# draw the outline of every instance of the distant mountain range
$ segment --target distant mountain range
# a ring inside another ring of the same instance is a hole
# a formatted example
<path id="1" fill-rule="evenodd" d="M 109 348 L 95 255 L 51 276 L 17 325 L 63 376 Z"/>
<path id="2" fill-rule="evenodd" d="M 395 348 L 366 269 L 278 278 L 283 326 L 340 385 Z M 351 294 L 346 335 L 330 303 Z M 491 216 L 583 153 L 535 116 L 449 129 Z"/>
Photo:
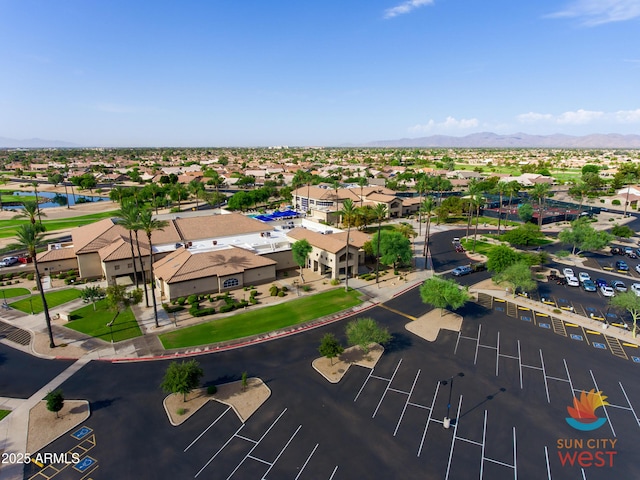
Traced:
<path id="1" fill-rule="evenodd" d="M 68 142 L 35 138 L 20 140 L 2 137 L 0 137 L 0 148 L 6 149 L 19 148 L 31 149 L 42 148 L 78 148 L 80 145 Z"/>
<path id="2" fill-rule="evenodd" d="M 473 148 L 552 148 L 585 149 L 613 148 L 618 149 L 635 149 L 640 148 L 640 135 L 602 134 L 594 134 L 583 136 L 575 136 L 558 134 L 550 135 L 530 135 L 523 133 L 518 133 L 507 135 L 500 135 L 489 132 L 480 132 L 461 137 L 438 135 L 416 138 L 406 138 L 395 140 L 378 141 L 367 143 L 366 146 L 373 147 L 400 147 Z"/>

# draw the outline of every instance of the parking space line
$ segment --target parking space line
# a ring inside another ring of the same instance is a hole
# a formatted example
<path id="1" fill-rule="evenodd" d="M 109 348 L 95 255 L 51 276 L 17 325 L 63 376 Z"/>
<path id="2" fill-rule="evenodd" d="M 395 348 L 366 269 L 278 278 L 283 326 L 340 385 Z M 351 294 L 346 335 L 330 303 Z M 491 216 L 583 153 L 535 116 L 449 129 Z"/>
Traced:
<path id="1" fill-rule="evenodd" d="M 338 468 L 338 466 L 336 465 L 330 477 L 329 476 L 329 480 L 332 480 L 333 479 Z"/>
<path id="2" fill-rule="evenodd" d="M 639 427 L 640 427 L 640 419 L 636 413 L 635 410 L 632 405 L 621 382 L 618 382 L 623 394 L 629 405 L 629 407 L 632 412 Z"/>
<path id="3" fill-rule="evenodd" d="M 483 478 L 485 451 L 486 434 L 487 416 L 487 410 L 485 410 L 484 414 L 483 431 L 482 436 L 481 461 L 480 470 L 480 474 L 479 478 L 481 479 Z"/>
<path id="4" fill-rule="evenodd" d="M 616 434 L 612 424 L 606 407 L 603 401 L 602 403 L 602 407 L 606 417 L 611 429 L 613 436 L 616 437 Z M 602 402 L 602 395 L 597 383 L 594 375 L 592 370 L 589 370 L 590 374 L 599 396 Z"/>
<path id="5" fill-rule="evenodd" d="M 454 430 L 452 438 L 449 456 L 447 469 L 446 473 L 445 480 L 448 480 L 451 466 L 456 437 L 457 437 L 457 431 L 459 423 L 461 406 L 463 398 L 460 394 L 458 409 L 457 408 L 456 421 L 454 426 Z"/>
<path id="6" fill-rule="evenodd" d="M 518 356 L 519 374 L 521 391 L 523 388 L 523 376 L 522 365 L 521 352 L 521 348 L 519 339 L 517 340 Z"/>
<path id="7" fill-rule="evenodd" d="M 546 372 L 543 357 L 542 351 L 541 349 L 539 350 L 541 362 L 545 387 L 548 403 L 550 403 L 550 399 L 548 385 Z"/>
<path id="8" fill-rule="evenodd" d="M 270 466 L 272 465 L 271 463 L 267 461 L 251 455 L 248 455 L 248 456 L 244 458 L 247 458 L 252 459 Z"/>
<path id="9" fill-rule="evenodd" d="M 496 362 L 495 375 L 498 376 L 499 362 L 500 352 L 499 354 L 500 338 L 500 333 L 498 330 L 497 334 L 496 353 Z"/>
<path id="10" fill-rule="evenodd" d="M 365 387 L 369 380 L 372 376 L 374 369 L 371 369 L 371 370 L 368 375 L 360 389 L 357 394 L 355 398 L 354 397 L 354 402 L 356 402 L 359 397 L 359 396 Z"/>
<path id="11" fill-rule="evenodd" d="M 479 324 L 479 326 L 477 338 L 477 342 L 475 352 L 474 361 L 474 365 L 478 364 L 477 363 L 478 349 L 479 349 L 480 335 L 482 324 Z"/>
<path id="12" fill-rule="evenodd" d="M 193 478 L 197 478 L 202 472 L 217 456 L 233 439 L 242 428 L 244 428 L 245 424 L 243 423 L 236 431 L 219 449 L 209 460 L 196 474 Z"/>
<path id="13" fill-rule="evenodd" d="M 608 345 L 611 352 L 615 355 L 628 361 L 628 357 L 624 349 L 623 349 L 619 339 L 605 335 L 603 335 Z"/>
<path id="14" fill-rule="evenodd" d="M 404 406 L 400 417 L 397 423 L 396 427 L 394 431 L 393 436 L 396 436 L 397 431 L 398 431 L 400 424 L 405 413 L 406 409 L 409 404 L 411 397 L 421 371 L 420 368 L 417 372 L 416 376 L 412 385 L 410 392 L 408 392 L 408 395 Z M 399 393 L 405 393 L 407 392 L 402 392 L 398 390 L 393 390 Z"/>
<path id="15" fill-rule="evenodd" d="M 547 446 L 544 447 L 545 453 L 546 464 L 547 468 L 548 480 L 552 480 L 550 466 L 549 459 L 548 450 Z"/>
<path id="16" fill-rule="evenodd" d="M 435 392 L 433 397 L 431 406 L 429 409 L 429 414 L 425 426 L 417 454 L 417 457 L 420 457 L 423 446 L 429 425 L 432 420 L 433 409 L 438 394 L 440 383 L 441 382 L 437 382 Z"/>
<path id="17" fill-rule="evenodd" d="M 265 480 L 266 476 L 277 462 L 284 452 L 285 450 L 290 444 L 293 440 L 293 439 L 302 427 L 302 425 L 299 425 L 295 432 L 293 434 L 277 456 L 276 457 L 271 464 L 270 468 L 265 473 L 262 478 L 262 480 Z M 230 475 L 229 479 L 232 476 Z"/>
<path id="18" fill-rule="evenodd" d="M 387 387 L 385 389 L 371 418 L 375 418 L 376 415 L 378 410 L 384 399 L 388 390 L 402 362 L 401 358 L 390 379 L 386 380 L 388 381 Z"/>
<path id="19" fill-rule="evenodd" d="M 303 464 L 300 468 L 300 469 L 297 475 L 294 480 L 298 480 L 300 476 L 304 470 L 320 444 L 317 443 Z"/>
<path id="20" fill-rule="evenodd" d="M 574 394 L 575 390 L 572 382 L 571 377 L 569 373 L 568 366 L 566 362 L 566 359 L 563 358 L 563 362 L 567 376 L 568 381 L 570 386 L 572 396 Z"/>
<path id="21" fill-rule="evenodd" d="M 199 440 L 203 435 L 221 419 L 231 408 L 232 407 L 227 407 L 227 409 L 223 412 L 194 440 L 182 451 L 185 452 Z"/>

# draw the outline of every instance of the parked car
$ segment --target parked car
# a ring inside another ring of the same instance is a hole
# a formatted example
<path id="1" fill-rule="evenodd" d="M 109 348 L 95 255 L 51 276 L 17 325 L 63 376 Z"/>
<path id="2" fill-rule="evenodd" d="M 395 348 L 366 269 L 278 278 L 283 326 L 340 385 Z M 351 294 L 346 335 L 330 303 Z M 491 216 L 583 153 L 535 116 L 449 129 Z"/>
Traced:
<path id="1" fill-rule="evenodd" d="M 616 261 L 615 266 L 616 269 L 620 271 L 628 271 L 629 269 L 628 265 L 623 261 Z"/>
<path id="2" fill-rule="evenodd" d="M 631 259 L 637 259 L 638 257 L 635 252 L 632 251 L 626 255 Z"/>
<path id="3" fill-rule="evenodd" d="M 622 250 L 617 247 L 611 247 L 610 249 L 610 253 L 613 255 L 620 254 Z"/>
<path id="4" fill-rule="evenodd" d="M 580 283 L 577 277 L 573 276 L 568 276 L 567 278 L 566 276 L 567 284 L 568 286 L 577 287 L 581 284 Z"/>
<path id="5" fill-rule="evenodd" d="M 635 283 L 631 285 L 631 291 L 632 291 L 638 296 L 640 296 L 640 283 Z"/>
<path id="6" fill-rule="evenodd" d="M 472 270 L 470 266 L 460 266 L 455 268 L 454 268 L 451 273 L 455 276 L 461 276 L 466 275 L 472 272 Z"/>
<path id="7" fill-rule="evenodd" d="M 633 248 L 628 246 L 624 248 L 624 254 L 626 255 L 630 255 L 628 254 L 634 253 Z"/>
<path id="8" fill-rule="evenodd" d="M 8 257 L 4 257 L 1 261 L 0 259 L 0 267 L 4 267 L 11 266 L 17 263 L 18 263 L 18 257 L 12 256 Z"/>
<path id="9" fill-rule="evenodd" d="M 563 271 L 563 275 L 566 277 L 575 277 L 574 271 L 570 268 L 564 268 Z"/>
<path id="10" fill-rule="evenodd" d="M 589 273 L 583 272 L 579 272 L 578 277 L 578 278 L 580 282 L 584 282 L 586 280 L 591 280 L 590 275 Z"/>
<path id="11" fill-rule="evenodd" d="M 24 264 L 30 263 L 32 262 L 32 258 L 30 257 L 19 257 L 18 260 L 19 263 Z"/>
<path id="12" fill-rule="evenodd" d="M 600 293 L 605 297 L 611 297 L 615 296 L 615 290 L 610 286 L 606 285 L 602 285 L 601 287 L 600 285 Z"/>
<path id="13" fill-rule="evenodd" d="M 611 286 L 617 291 L 622 292 L 626 292 L 627 290 L 625 283 L 619 280 L 616 280 L 612 282 Z"/>
<path id="14" fill-rule="evenodd" d="M 603 286 L 608 286 L 608 281 L 602 278 L 597 278 L 595 281 L 597 287 L 599 288 Z"/>
<path id="15" fill-rule="evenodd" d="M 585 279 L 582 283 L 582 287 L 585 291 L 590 292 L 596 292 L 596 286 L 593 281 L 589 279 Z"/>
<path id="16" fill-rule="evenodd" d="M 636 248 L 636 249 L 635 251 L 636 255 L 640 256 L 640 248 Z"/>

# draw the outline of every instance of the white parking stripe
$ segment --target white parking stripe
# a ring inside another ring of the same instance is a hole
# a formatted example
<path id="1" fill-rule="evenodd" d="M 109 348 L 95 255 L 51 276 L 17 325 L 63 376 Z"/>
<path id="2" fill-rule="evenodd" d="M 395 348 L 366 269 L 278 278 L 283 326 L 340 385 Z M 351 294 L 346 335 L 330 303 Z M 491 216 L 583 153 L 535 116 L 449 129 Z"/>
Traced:
<path id="1" fill-rule="evenodd" d="M 320 444 L 316 444 L 315 446 L 302 466 L 301 466 L 300 470 L 294 480 L 298 480 L 300 476 L 306 467 L 311 458 L 317 449 L 319 445 Z"/>
<path id="2" fill-rule="evenodd" d="M 409 403 L 412 394 L 418 379 L 421 370 L 419 369 L 417 372 L 416 376 L 413 383 L 410 391 L 408 394 L 407 399 L 404 406 L 401 414 L 394 431 L 393 436 L 396 436 L 398 430 L 401 422 L 405 413 L 407 406 Z M 403 393 L 405 392 L 396 391 L 399 393 Z"/>
<path id="3" fill-rule="evenodd" d="M 227 407 L 227 409 L 223 412 L 195 439 L 185 448 L 183 452 L 185 452 L 200 439 L 203 435 L 221 419 L 231 408 L 232 407 Z"/>

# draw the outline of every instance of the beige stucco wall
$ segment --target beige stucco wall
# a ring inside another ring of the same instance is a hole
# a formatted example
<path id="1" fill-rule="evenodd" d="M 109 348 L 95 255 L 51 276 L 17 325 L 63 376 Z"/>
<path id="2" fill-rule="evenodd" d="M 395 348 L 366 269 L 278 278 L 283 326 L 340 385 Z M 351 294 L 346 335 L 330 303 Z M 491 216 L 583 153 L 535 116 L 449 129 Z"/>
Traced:
<path id="1" fill-rule="evenodd" d="M 248 286 L 261 284 L 274 281 L 276 278 L 276 267 L 277 266 L 273 265 L 263 267 L 251 269 L 244 272 L 244 285 L 248 285 Z M 242 287 L 242 281 L 241 284 Z"/>
<path id="2" fill-rule="evenodd" d="M 44 262 L 38 262 L 39 269 L 42 274 L 46 274 L 64 272 L 74 269 L 78 269 L 78 262 L 77 258 L 68 259 Z"/>
<path id="3" fill-rule="evenodd" d="M 275 267 L 277 271 L 286 270 L 298 267 L 293 258 L 292 250 L 287 250 L 285 251 L 275 252 L 262 255 L 264 257 L 278 262 Z"/>
<path id="4" fill-rule="evenodd" d="M 102 278 L 103 276 L 102 264 L 99 256 L 97 252 L 94 253 L 84 254 L 76 256 L 78 260 L 79 276 L 82 278 Z"/>

